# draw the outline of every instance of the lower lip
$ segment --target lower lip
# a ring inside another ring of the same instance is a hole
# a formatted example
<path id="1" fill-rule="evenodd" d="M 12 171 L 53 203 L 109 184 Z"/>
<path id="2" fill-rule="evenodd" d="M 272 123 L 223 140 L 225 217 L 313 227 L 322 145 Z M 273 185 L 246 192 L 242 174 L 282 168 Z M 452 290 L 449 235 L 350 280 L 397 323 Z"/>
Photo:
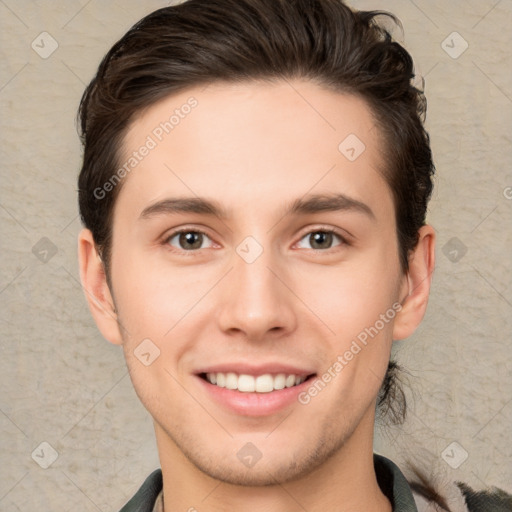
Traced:
<path id="1" fill-rule="evenodd" d="M 212 398 L 215 402 L 239 415 L 250 416 L 264 416 L 273 414 L 282 410 L 294 403 L 298 403 L 298 395 L 310 385 L 312 378 L 309 378 L 302 383 L 292 387 L 265 393 L 259 393 L 255 392 L 251 393 L 238 391 L 219 387 L 210 383 L 198 375 L 198 379 L 205 390 Z"/>

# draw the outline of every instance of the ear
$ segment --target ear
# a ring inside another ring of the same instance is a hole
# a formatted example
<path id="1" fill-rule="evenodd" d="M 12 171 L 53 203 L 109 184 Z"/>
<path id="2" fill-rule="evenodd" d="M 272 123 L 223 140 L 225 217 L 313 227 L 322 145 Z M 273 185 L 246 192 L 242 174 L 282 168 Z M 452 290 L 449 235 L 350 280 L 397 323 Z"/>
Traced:
<path id="1" fill-rule="evenodd" d="M 78 239 L 78 252 L 80 276 L 83 289 L 92 315 L 98 328 L 104 337 L 113 344 L 122 344 L 122 338 L 113 299 L 109 288 L 107 282 L 104 265 L 98 252 L 90 229 L 83 229 L 80 233 Z"/>
<path id="2" fill-rule="evenodd" d="M 409 269 L 405 277 L 403 285 L 400 291 L 400 297 L 402 299 L 402 308 L 395 317 L 393 332 L 393 339 L 398 340 L 406 338 L 412 335 L 422 320 L 426 311 L 435 261 L 435 231 L 431 226 L 425 225 L 420 228 L 419 233 L 419 239 L 416 246 L 409 256 Z"/>

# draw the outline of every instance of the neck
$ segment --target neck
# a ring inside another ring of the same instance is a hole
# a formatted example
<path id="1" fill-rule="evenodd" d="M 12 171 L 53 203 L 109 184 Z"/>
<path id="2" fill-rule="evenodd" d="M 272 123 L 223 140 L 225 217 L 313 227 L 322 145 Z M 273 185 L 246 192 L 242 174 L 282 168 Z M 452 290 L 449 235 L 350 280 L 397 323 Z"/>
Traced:
<path id="1" fill-rule="evenodd" d="M 391 505 L 378 486 L 373 463 L 373 414 L 369 414 L 358 426 L 355 432 L 333 456 L 301 478 L 281 483 L 276 477 L 275 485 L 257 486 L 234 485 L 213 478 L 198 469 L 182 452 L 159 425 L 155 423 L 155 428 L 164 482 L 163 488 L 165 512 L 185 511 L 218 512 L 231 512 L 248 509 L 247 504 L 251 503 L 250 510 L 264 510 L 268 512 L 322 512 L 329 510 L 340 512 L 363 510 L 370 512 L 391 512 Z"/>

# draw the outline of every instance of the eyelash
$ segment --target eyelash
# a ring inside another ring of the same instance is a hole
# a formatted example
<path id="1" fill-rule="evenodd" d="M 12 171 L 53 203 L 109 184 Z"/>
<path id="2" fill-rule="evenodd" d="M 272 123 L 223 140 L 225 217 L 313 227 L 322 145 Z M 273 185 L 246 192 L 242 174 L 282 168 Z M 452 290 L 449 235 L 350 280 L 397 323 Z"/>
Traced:
<path id="1" fill-rule="evenodd" d="M 189 250 L 179 249 L 170 245 L 170 240 L 183 233 L 194 233 L 203 235 L 211 240 L 208 234 L 203 230 L 195 228 L 182 228 L 172 232 L 164 238 L 162 244 L 168 247 L 173 252 L 185 253 L 188 256 L 193 256 L 202 249 L 195 249 Z M 295 245 L 308 236 L 315 233 L 331 234 L 337 237 L 340 242 L 339 244 L 327 249 L 308 249 L 308 250 L 320 253 L 322 252 L 326 253 L 342 246 L 349 246 L 350 244 L 345 236 L 336 230 L 331 228 L 316 228 L 303 234 Z"/>

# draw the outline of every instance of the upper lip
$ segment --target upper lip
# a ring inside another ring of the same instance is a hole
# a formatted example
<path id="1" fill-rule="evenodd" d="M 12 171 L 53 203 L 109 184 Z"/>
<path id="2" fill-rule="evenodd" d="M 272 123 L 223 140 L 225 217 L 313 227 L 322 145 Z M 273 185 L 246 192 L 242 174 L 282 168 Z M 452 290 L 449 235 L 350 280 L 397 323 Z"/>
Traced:
<path id="1" fill-rule="evenodd" d="M 315 373 L 315 371 L 305 366 L 298 366 L 274 362 L 269 362 L 265 364 L 252 364 L 244 362 L 233 362 L 231 363 L 224 363 L 206 366 L 199 369 L 195 372 L 196 374 L 217 373 L 234 373 L 239 375 L 243 374 L 255 376 L 266 374 L 271 374 L 275 375 L 280 374 L 284 374 L 288 375 L 293 374 L 302 377 L 306 377 Z"/>

